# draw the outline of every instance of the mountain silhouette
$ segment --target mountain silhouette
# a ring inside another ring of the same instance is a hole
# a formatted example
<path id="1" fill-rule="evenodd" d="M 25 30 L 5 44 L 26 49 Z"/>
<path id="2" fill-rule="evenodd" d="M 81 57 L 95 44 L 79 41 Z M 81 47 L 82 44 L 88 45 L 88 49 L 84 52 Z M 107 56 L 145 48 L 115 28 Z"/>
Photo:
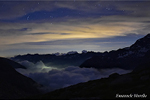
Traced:
<path id="1" fill-rule="evenodd" d="M 16 62 L 12 61 L 12 60 L 0 57 L 0 61 L 2 61 L 4 63 L 8 63 L 14 68 L 21 68 L 25 69 L 27 68 L 21 65 Z"/>
<path id="2" fill-rule="evenodd" d="M 136 50 L 140 50 L 143 51 L 140 49 L 145 49 L 145 51 L 149 50 L 150 48 L 150 34 L 147 34 L 146 36 L 142 38 L 137 40 L 134 44 L 130 46 L 130 48 L 132 51 Z"/>
<path id="3" fill-rule="evenodd" d="M 150 34 L 147 34 L 146 36 L 142 38 L 137 40 L 134 44 L 129 47 L 123 48 L 124 49 L 119 49 L 115 51 L 114 50 L 106 53 L 104 53 L 101 55 L 94 56 L 84 62 L 79 66 L 81 67 L 88 67 L 86 68 L 93 67 L 98 69 L 105 68 L 116 68 L 129 69 L 133 69 L 141 64 L 146 62 L 145 60 L 147 57 L 147 55 L 150 51 Z"/>
<path id="4" fill-rule="evenodd" d="M 14 61 L 19 62 L 26 60 L 30 61 L 31 62 L 36 63 L 40 61 L 41 61 L 47 66 L 52 66 L 62 68 L 70 66 L 78 66 L 82 64 L 85 60 L 93 56 L 97 55 L 101 55 L 101 53 L 99 52 L 94 52 L 90 51 L 86 52 L 85 51 L 80 54 L 76 52 L 68 52 L 68 53 L 63 55 L 59 55 L 59 56 L 55 54 L 43 54 L 45 55 L 39 54 L 34 54 L 18 55 L 17 56 L 10 58 Z"/>
<path id="5" fill-rule="evenodd" d="M 20 68 L 19 66 L 21 66 L 21 68 L 24 68 L 23 66 L 17 63 L 5 58 L 0 57 L 0 99 L 16 99 L 26 97 L 32 95 L 34 95 L 40 93 L 38 89 L 37 89 L 40 85 L 36 83 L 36 82 L 29 78 L 17 72 L 14 68 L 18 67 Z"/>

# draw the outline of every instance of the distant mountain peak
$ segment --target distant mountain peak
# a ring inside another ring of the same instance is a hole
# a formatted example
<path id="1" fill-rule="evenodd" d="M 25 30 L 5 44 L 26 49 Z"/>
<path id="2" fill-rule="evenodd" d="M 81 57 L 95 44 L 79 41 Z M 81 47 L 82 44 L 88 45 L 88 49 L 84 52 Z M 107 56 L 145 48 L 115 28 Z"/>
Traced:
<path id="1" fill-rule="evenodd" d="M 131 50 L 137 49 L 144 48 L 150 49 L 150 33 L 148 34 L 142 38 L 139 39 L 132 45 L 130 47 Z"/>
<path id="2" fill-rule="evenodd" d="M 143 38 L 150 38 L 150 33 L 149 33 Z"/>
<path id="3" fill-rule="evenodd" d="M 117 68 L 115 67 L 119 68 L 128 69 L 133 69 L 137 66 L 142 63 L 145 63 L 146 61 L 146 56 L 149 51 L 150 53 L 150 34 L 148 34 L 142 38 L 138 39 L 134 44 L 129 47 L 124 48 L 116 50 L 117 51 L 110 51 L 106 56 L 103 52 L 103 54 L 99 56 L 94 56 L 89 59 L 88 59 L 79 66 L 81 67 L 88 67 L 86 68 L 92 67 L 100 69 L 105 68 Z"/>
<path id="4" fill-rule="evenodd" d="M 76 51 L 70 51 L 66 54 L 78 54 L 78 52 Z"/>

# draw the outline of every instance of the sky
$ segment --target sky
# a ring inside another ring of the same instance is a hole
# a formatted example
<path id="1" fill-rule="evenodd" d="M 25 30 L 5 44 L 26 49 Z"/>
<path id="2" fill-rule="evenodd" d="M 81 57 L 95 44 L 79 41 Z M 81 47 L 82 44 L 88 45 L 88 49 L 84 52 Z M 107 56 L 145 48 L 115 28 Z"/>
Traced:
<path id="1" fill-rule="evenodd" d="M 134 43 L 138 39 L 144 36 L 150 32 L 150 1 L 146 0 L 41 0 L 0 0 L 0 56 L 8 57 L 21 54 L 28 54 L 26 53 L 35 54 L 33 53 L 46 54 L 59 52 L 62 53 L 66 53 L 70 51 L 76 51 L 80 52 L 84 50 L 99 52 L 114 50 L 121 48 L 127 47 Z"/>

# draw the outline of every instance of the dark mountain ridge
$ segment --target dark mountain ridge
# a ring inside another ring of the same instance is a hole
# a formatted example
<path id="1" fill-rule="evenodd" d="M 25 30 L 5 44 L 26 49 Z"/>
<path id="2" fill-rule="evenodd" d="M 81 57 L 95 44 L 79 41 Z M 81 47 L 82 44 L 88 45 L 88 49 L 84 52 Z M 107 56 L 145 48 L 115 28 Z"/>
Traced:
<path id="1" fill-rule="evenodd" d="M 106 53 L 100 54 L 102 55 L 94 56 L 92 57 L 81 64 L 80 67 L 88 67 L 86 68 L 93 67 L 98 69 L 105 68 L 116 68 L 129 69 L 133 69 L 137 66 L 141 64 L 146 62 L 145 59 L 147 59 L 147 55 L 149 54 L 150 50 L 150 34 L 147 34 L 146 36 L 138 40 L 132 45 L 130 47 L 122 48 L 124 49 L 119 49 L 115 51 L 111 51 Z"/>
<path id="2" fill-rule="evenodd" d="M 29 78 L 17 72 L 14 68 L 19 68 L 17 67 L 22 65 L 18 64 L 17 63 L 5 58 L 1 58 L 0 56 L 0 99 L 16 99 L 26 97 L 32 95 L 38 94 L 41 92 L 37 89 L 40 85 L 36 83 L 36 82 Z M 15 66 L 12 66 L 13 65 Z"/>
<path id="3" fill-rule="evenodd" d="M 59 68 L 62 67 L 75 66 L 79 66 L 81 64 L 87 59 L 95 55 L 101 55 L 101 53 L 100 52 L 96 52 L 88 51 L 89 52 L 84 52 L 80 53 L 74 52 L 76 53 L 68 52 L 68 53 L 63 55 L 59 55 L 59 56 L 55 54 L 32 54 L 22 55 L 18 55 L 14 57 L 10 58 L 14 61 L 18 62 L 22 61 L 27 60 L 31 62 L 36 63 L 40 61 L 42 61 L 46 66 L 50 66 L 59 67 Z"/>
<path id="4" fill-rule="evenodd" d="M 130 48 L 133 52 L 133 50 L 144 49 L 145 49 L 145 51 L 149 49 L 150 49 L 150 34 L 147 34 L 146 36 L 142 38 L 137 40 L 134 44 L 130 46 Z M 141 50 L 141 51 L 142 51 L 143 50 Z"/>
<path id="5" fill-rule="evenodd" d="M 12 60 L 0 57 L 0 61 L 1 61 L 6 64 L 8 64 L 14 68 L 21 68 L 25 69 L 27 68 L 21 65 L 16 62 L 12 61 Z"/>

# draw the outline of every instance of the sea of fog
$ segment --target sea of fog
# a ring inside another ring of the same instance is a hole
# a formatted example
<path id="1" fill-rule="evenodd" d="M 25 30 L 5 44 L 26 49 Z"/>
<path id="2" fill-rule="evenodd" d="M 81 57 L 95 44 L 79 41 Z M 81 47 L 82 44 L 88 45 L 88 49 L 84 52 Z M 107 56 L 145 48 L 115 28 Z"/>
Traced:
<path id="1" fill-rule="evenodd" d="M 35 63 L 35 64 L 26 60 L 26 61 L 19 62 L 19 63 L 27 68 L 28 69 L 22 69 L 20 68 L 16 69 L 18 72 L 26 76 L 31 78 L 38 83 L 42 84 L 44 86 L 40 89 L 46 92 L 53 91 L 53 90 L 65 87 L 79 83 L 84 82 L 86 82 L 90 80 L 93 80 L 102 78 L 107 77 L 111 74 L 114 73 L 123 74 L 131 72 L 131 70 L 125 70 L 117 68 L 108 69 L 104 69 L 98 70 L 94 68 L 81 68 L 77 66 L 70 66 L 63 68 L 59 68 L 51 66 L 45 66 L 45 65 L 42 61 Z"/>

